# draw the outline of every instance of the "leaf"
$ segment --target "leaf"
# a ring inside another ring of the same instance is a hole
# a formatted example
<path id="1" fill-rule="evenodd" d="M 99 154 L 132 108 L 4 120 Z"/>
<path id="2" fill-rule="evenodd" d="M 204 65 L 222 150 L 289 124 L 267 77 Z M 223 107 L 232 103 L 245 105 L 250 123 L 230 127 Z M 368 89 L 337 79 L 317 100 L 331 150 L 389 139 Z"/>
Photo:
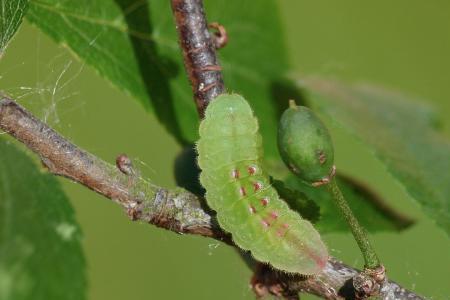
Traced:
<path id="1" fill-rule="evenodd" d="M 271 178 L 271 184 L 277 191 L 281 199 L 287 202 L 290 208 L 296 211 L 304 218 L 308 220 L 313 223 L 317 223 L 320 218 L 320 209 L 318 205 L 305 194 L 298 189 L 294 188 L 291 189 L 287 187 L 285 183 L 282 181 Z"/>
<path id="2" fill-rule="evenodd" d="M 4 139 L 0 139 L 0 300 L 14 300 L 31 299 L 36 300 L 59 299 L 71 299 L 76 300 L 85 299 L 86 282 L 85 275 L 85 262 L 80 242 L 81 234 L 80 229 L 74 218 L 74 213 L 67 198 L 56 180 L 51 175 L 40 172 L 29 158 L 15 147 L 7 143 Z"/>
<path id="3" fill-rule="evenodd" d="M 13 36 L 19 27 L 22 21 L 22 19 L 28 7 L 28 0 L 0 0 L 0 58 L 1 58 L 10 40 Z"/>
<path id="4" fill-rule="evenodd" d="M 436 117 L 429 108 L 413 99 L 396 92 L 389 91 L 372 85 L 360 84 L 347 85 L 337 81 L 314 78 L 306 78 L 300 82 L 300 86 L 307 89 L 309 95 L 308 99 L 312 106 L 325 114 L 357 137 L 372 150 L 379 159 L 386 165 L 389 172 L 403 185 L 411 196 L 418 201 L 424 211 L 428 215 L 450 235 L 450 142 L 436 131 Z"/>
<path id="5" fill-rule="evenodd" d="M 314 187 L 302 181 L 287 168 L 283 162 L 271 160 L 266 166 L 270 171 L 271 175 L 284 181 L 273 180 L 274 187 L 276 188 L 282 198 L 289 204 L 291 208 L 299 212 L 302 216 L 311 221 L 320 232 L 320 233 L 341 232 L 349 230 L 347 223 L 343 220 L 328 191 L 323 187 Z M 396 210 L 389 205 L 388 199 L 384 199 L 368 186 L 356 179 L 346 175 L 339 173 L 336 176 L 338 184 L 354 213 L 360 222 L 369 232 L 392 231 L 398 231 L 406 229 L 415 223 L 412 218 Z M 296 98 L 299 100 L 305 101 L 303 98 Z"/>
<path id="6" fill-rule="evenodd" d="M 182 58 L 169 1 L 153 0 L 146 1 L 134 0 L 101 1 L 97 0 L 63 1 L 58 0 L 32 0 L 27 18 L 58 42 L 68 46 L 77 56 L 95 69 L 119 88 L 132 95 L 148 110 L 153 110 L 158 118 L 178 141 L 184 144 L 198 140 L 198 116 L 195 108 L 191 90 L 185 74 Z M 226 83 L 230 91 L 242 94 L 250 103 L 260 121 L 261 130 L 264 136 L 264 148 L 267 156 L 278 157 L 275 140 L 276 134 L 276 126 L 280 112 L 273 103 L 275 90 L 280 89 L 278 80 L 287 68 L 286 59 L 277 4 L 275 0 L 259 0 L 256 6 L 252 0 L 218 0 L 205 2 L 209 21 L 218 22 L 225 26 L 231 42 L 224 48 L 220 50 L 220 57 Z"/>
<path id="7" fill-rule="evenodd" d="M 347 176 L 337 175 L 337 181 L 341 190 L 358 220 L 369 232 L 392 231 L 406 229 L 414 223 L 409 217 L 398 212 L 393 209 L 381 198 L 378 195 L 363 184 Z M 313 199 L 316 204 L 320 207 L 320 219 L 315 222 L 315 226 L 322 234 L 332 232 L 348 231 L 349 229 L 347 224 L 343 219 L 325 187 L 316 188 L 302 182 L 293 175 L 289 175 L 286 179 L 286 186 L 295 191 L 303 193 L 309 199 Z"/>

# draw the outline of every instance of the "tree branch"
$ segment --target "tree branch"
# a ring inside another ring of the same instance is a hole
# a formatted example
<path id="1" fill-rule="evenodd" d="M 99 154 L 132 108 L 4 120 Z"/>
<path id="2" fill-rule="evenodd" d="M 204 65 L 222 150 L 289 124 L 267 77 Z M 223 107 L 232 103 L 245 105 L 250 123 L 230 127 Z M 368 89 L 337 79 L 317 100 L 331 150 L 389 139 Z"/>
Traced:
<path id="1" fill-rule="evenodd" d="M 71 179 L 108 198 L 121 205 L 132 220 L 139 220 L 178 233 L 184 233 L 195 234 L 213 238 L 233 246 L 230 236 L 222 231 L 217 224 L 214 214 L 204 206 L 203 200 L 191 193 L 181 189 L 170 190 L 154 185 L 148 180 L 130 172 L 124 173 L 123 166 L 119 165 L 120 169 L 81 149 L 67 140 L 45 124 L 36 118 L 24 108 L 12 100 L 2 97 L 0 101 L 0 128 L 21 142 L 38 155 L 43 163 L 51 173 Z M 254 277 L 253 286 L 258 295 L 270 293 L 292 299 L 292 295 L 302 291 L 318 295 L 325 299 L 353 299 L 354 290 L 351 279 L 359 272 L 331 258 L 323 272 L 316 276 L 305 277 L 288 275 L 277 271 L 268 266 L 260 266 Z M 383 299 L 424 299 L 392 282 L 387 282 L 382 289 Z"/>
<path id="2" fill-rule="evenodd" d="M 172 8 L 179 37 L 180 46 L 182 50 L 185 66 L 192 88 L 198 112 L 201 117 L 202 117 L 207 106 L 210 101 L 225 91 L 221 70 L 216 54 L 214 43 L 208 30 L 208 26 L 204 12 L 203 5 L 201 0 L 171 0 Z"/>
<path id="3" fill-rule="evenodd" d="M 12 100 L 0 97 L 0 128 L 17 139 L 38 155 L 43 163 L 51 173 L 71 179 L 108 198 L 121 205 L 126 211 L 132 220 L 140 220 L 179 233 L 191 233 L 215 238 L 230 243 L 229 236 L 220 229 L 209 211 L 203 209 L 201 200 L 193 194 L 181 189 L 173 191 L 156 186 L 147 180 L 137 175 L 126 175 L 117 167 L 102 160 L 71 143 Z"/>

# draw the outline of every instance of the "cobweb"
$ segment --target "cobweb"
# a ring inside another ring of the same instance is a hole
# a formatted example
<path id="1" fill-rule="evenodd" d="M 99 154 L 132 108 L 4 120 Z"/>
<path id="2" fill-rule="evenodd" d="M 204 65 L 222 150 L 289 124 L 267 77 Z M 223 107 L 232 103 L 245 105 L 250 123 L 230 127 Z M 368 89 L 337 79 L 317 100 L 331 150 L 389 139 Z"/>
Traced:
<path id="1" fill-rule="evenodd" d="M 86 116 L 93 115 L 85 111 L 87 104 L 84 99 L 89 99 L 89 95 L 82 95 L 86 83 L 85 76 L 89 72 L 83 63 L 79 61 L 67 47 L 63 45 L 57 46 L 36 28 L 24 25 L 23 30 L 10 45 L 4 57 L 0 61 L 0 91 L 30 110 L 36 117 L 52 127 L 63 132 L 67 138 L 71 138 L 70 130 L 71 126 L 70 120 L 80 118 L 80 114 Z M 145 174 L 148 178 L 156 177 L 157 172 L 149 165 L 138 157 L 131 157 L 137 176 Z M 101 146 L 88 149 L 89 151 L 104 152 Z M 98 35 L 90 42 L 88 47 L 94 47 L 97 39 Z"/>
<path id="2" fill-rule="evenodd" d="M 61 125 L 61 114 L 67 114 L 83 107 L 84 103 L 81 99 L 79 91 L 77 88 L 77 80 L 83 72 L 85 65 L 75 59 L 67 49 L 63 47 L 58 47 L 57 53 L 51 57 L 46 49 L 42 49 L 41 44 L 41 34 L 36 31 L 35 40 L 26 44 L 35 44 L 35 49 L 31 55 L 29 54 L 30 50 L 24 51 L 14 49 L 21 46 L 13 42 L 0 63 L 0 89 L 5 94 L 17 101 L 32 111 L 41 120 L 53 127 L 57 127 Z M 17 56 L 18 57 L 24 57 L 21 61 L 17 62 Z M 12 53 L 17 54 L 16 57 L 12 57 Z M 27 54 L 22 56 L 20 52 Z M 23 41 L 18 40 L 19 44 Z"/>

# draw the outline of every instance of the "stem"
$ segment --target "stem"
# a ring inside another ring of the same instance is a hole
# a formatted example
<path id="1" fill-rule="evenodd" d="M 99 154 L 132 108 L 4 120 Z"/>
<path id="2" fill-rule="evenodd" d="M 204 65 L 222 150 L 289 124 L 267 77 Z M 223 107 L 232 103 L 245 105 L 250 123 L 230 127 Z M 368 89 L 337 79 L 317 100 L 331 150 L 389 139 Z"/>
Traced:
<path id="1" fill-rule="evenodd" d="M 365 230 L 359 223 L 348 204 L 343 195 L 337 184 L 334 178 L 326 185 L 328 190 L 331 194 L 334 201 L 338 207 L 342 215 L 348 224 L 355 239 L 363 255 L 365 262 L 365 267 L 369 269 L 375 269 L 381 265 L 379 260 L 368 238 L 368 236 Z"/>
<path id="2" fill-rule="evenodd" d="M 185 67 L 191 84 L 198 112 L 201 118 L 204 114 L 204 111 L 211 100 L 225 92 L 225 88 L 222 76 L 221 68 L 216 55 L 216 49 L 208 29 L 207 23 L 202 0 L 172 0 L 172 8 L 178 33 L 180 46 L 182 50 Z"/>

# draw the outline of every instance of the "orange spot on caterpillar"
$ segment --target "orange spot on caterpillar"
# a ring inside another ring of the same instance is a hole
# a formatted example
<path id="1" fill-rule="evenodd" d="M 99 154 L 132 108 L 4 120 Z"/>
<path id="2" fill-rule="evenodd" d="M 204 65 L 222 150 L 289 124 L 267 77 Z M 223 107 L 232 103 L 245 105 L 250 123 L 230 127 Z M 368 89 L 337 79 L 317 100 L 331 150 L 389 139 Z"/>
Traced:
<path id="1" fill-rule="evenodd" d="M 249 166 L 247 170 L 249 171 L 247 172 L 251 175 L 254 175 L 256 173 L 257 169 L 257 167 L 255 166 Z"/>
<path id="2" fill-rule="evenodd" d="M 233 169 L 231 173 L 232 178 L 238 179 L 240 174 L 239 175 L 239 170 L 235 169 Z"/>
<path id="3" fill-rule="evenodd" d="M 269 204 L 269 199 L 266 197 L 261 199 L 261 203 L 263 206 L 267 206 L 268 202 Z"/>
<path id="4" fill-rule="evenodd" d="M 270 223 L 263 219 L 261 222 L 264 227 L 268 228 L 270 225 Z"/>
<path id="5" fill-rule="evenodd" d="M 246 197 L 246 191 L 244 187 L 240 187 L 239 191 L 240 195 L 244 197 L 245 195 Z"/>
<path id="6" fill-rule="evenodd" d="M 278 213 L 273 211 L 270 213 L 270 217 L 273 219 L 277 219 L 278 217 Z"/>
<path id="7" fill-rule="evenodd" d="M 263 187 L 263 184 L 259 182 L 254 182 L 253 184 L 254 190 L 255 192 L 259 190 Z"/>
<path id="8" fill-rule="evenodd" d="M 283 237 L 285 235 L 286 231 L 282 230 L 278 230 L 277 232 L 277 236 L 279 237 Z"/>
<path id="9" fill-rule="evenodd" d="M 249 208 L 250 213 L 253 213 L 251 214 L 256 213 L 256 210 L 254 206 L 252 205 L 250 205 Z"/>
<path id="10" fill-rule="evenodd" d="M 282 224 L 280 229 L 277 231 L 277 235 L 280 237 L 282 237 L 286 234 L 287 230 L 289 227 L 289 225 L 285 223 L 283 224 Z"/>

